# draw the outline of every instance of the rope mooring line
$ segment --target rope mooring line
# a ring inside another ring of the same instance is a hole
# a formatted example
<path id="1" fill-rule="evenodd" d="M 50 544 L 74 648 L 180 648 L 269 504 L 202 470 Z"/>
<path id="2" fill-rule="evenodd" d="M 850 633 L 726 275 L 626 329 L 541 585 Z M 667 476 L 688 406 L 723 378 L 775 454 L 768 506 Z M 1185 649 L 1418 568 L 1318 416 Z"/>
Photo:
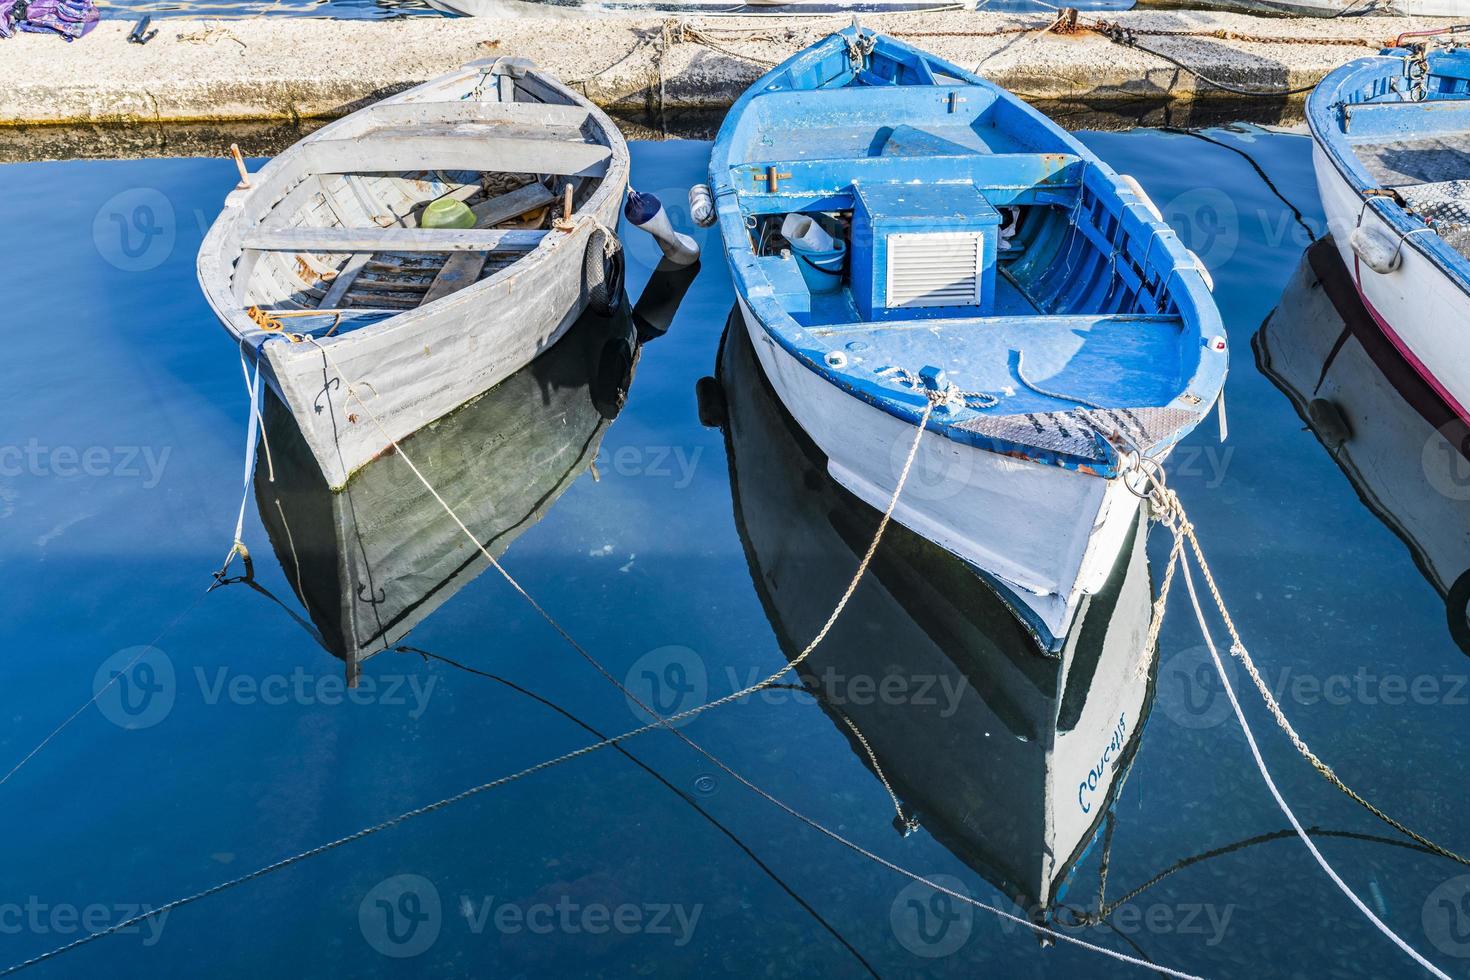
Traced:
<path id="1" fill-rule="evenodd" d="M 860 855 L 914 881 L 1035 932 L 1146 969 L 1189 980 L 1201 978 L 1081 940 L 1020 917 L 943 886 L 879 856 L 797 810 L 737 772 L 675 726 L 676 722 L 749 695 L 771 684 L 803 662 L 827 636 L 867 571 L 889 524 L 915 460 L 929 419 L 943 395 L 930 391 L 916 427 L 916 432 L 891 498 L 857 570 L 826 622 L 807 646 L 779 670 L 764 680 L 744 689 L 665 718 L 643 702 L 589 652 L 506 571 L 496 558 L 483 546 L 402 449 L 396 440 L 388 439 L 408 467 L 484 557 L 532 607 L 585 660 L 656 721 L 629 734 L 637 734 L 662 726 L 741 784 L 796 819 Z M 349 383 L 346 396 L 353 398 L 386 437 L 386 429 Z"/>
<path id="2" fill-rule="evenodd" d="M 1064 905 L 1074 919 L 1066 925 L 1101 925 L 1120 908 L 1129 904 L 1139 896 L 1173 875 L 1190 867 L 1265 843 L 1296 838 L 1295 830 L 1289 828 L 1258 834 L 1182 858 L 1111 902 L 1105 900 L 1111 849 L 1111 821 L 1105 835 L 1100 861 L 1097 911 L 1083 910 L 1070 905 Z M 1325 829 L 1314 826 L 1306 828 L 1306 833 L 1313 837 L 1343 839 L 1384 845 L 1425 853 L 1433 853 L 1416 842 L 1353 831 Z"/>
<path id="3" fill-rule="evenodd" d="M 180 622 L 192 612 L 211 590 L 207 589 L 197 593 L 194 599 L 156 634 L 151 642 L 139 648 L 139 652 L 124 665 L 114 671 L 113 676 L 40 741 L 31 750 L 0 777 L 0 787 L 43 750 L 93 704 L 153 648 Z"/>
<path id="4" fill-rule="evenodd" d="M 1318 236 L 1308 223 L 1300 210 L 1277 186 L 1258 161 L 1241 148 L 1215 138 L 1200 130 L 1166 125 L 1159 127 L 1162 131 L 1189 136 L 1233 152 L 1243 158 L 1253 169 L 1267 187 L 1291 212 L 1297 224 L 1305 231 L 1312 242 L 1317 241 Z"/>
<path id="5" fill-rule="evenodd" d="M 875 774 L 888 794 L 903 832 L 905 836 L 919 828 L 920 823 L 916 815 L 906 814 L 898 794 L 892 785 L 872 746 L 854 721 L 841 706 L 827 699 L 820 688 L 810 687 L 803 683 L 793 684 L 771 684 L 770 689 L 785 689 L 803 691 L 810 694 L 824 706 L 836 714 L 853 735 L 863 750 Z"/>
<path id="6" fill-rule="evenodd" d="M 738 835 L 685 791 L 676 786 L 658 770 L 618 744 L 614 749 L 681 799 L 726 837 L 853 956 L 869 975 L 875 978 L 880 976 L 861 952 L 769 865 Z M 426 661 L 437 661 L 474 676 L 492 680 L 549 708 L 593 736 L 607 738 L 604 733 L 561 705 L 505 677 L 417 647 L 404 645 L 393 648 L 394 652 L 417 655 Z"/>
<path id="7" fill-rule="evenodd" d="M 245 387 L 250 401 L 244 482 L 244 487 L 232 547 L 210 587 L 201 592 L 145 645 L 87 699 L 0 777 L 0 787 L 34 758 L 124 676 L 181 621 L 191 613 L 209 592 L 225 581 L 225 573 L 236 555 L 241 555 L 250 569 L 251 558 L 241 539 L 243 531 L 244 517 L 255 459 L 255 441 L 257 429 L 265 448 L 270 478 L 274 482 L 274 468 L 268 442 L 264 435 L 264 423 L 260 408 L 262 379 L 258 362 L 253 378 L 242 349 L 241 364 Z"/>
<path id="8" fill-rule="evenodd" d="M 1381 920 L 1343 880 L 1315 845 L 1282 795 L 1271 776 L 1247 720 L 1231 685 L 1207 624 L 1190 571 L 1189 563 L 1185 561 L 1181 565 L 1184 582 L 1206 646 L 1210 653 L 1224 690 L 1239 723 L 1260 775 L 1277 805 L 1319 866 L 1368 921 L 1422 967 L 1441 980 L 1451 980 L 1448 974 L 1441 970 L 1417 951 Z"/>
<path id="9" fill-rule="evenodd" d="M 918 875 L 870 851 L 797 810 L 744 777 L 675 727 L 675 723 L 746 695 L 781 677 L 809 655 L 826 635 L 856 589 L 883 536 L 918 451 L 922 436 L 935 404 L 931 399 L 926 406 L 895 491 L 857 573 L 823 628 L 798 658 L 760 684 L 665 718 L 655 713 L 614 677 L 521 587 L 484 547 L 406 455 L 396 440 L 388 439 L 404 461 L 479 551 L 566 641 L 625 694 L 657 720 L 624 733 L 599 740 L 429 804 L 417 807 L 355 832 L 298 853 L 86 935 L 0 971 L 2 978 L 157 916 L 246 883 L 466 799 L 655 729 L 669 730 L 742 785 L 816 831 L 876 863 L 925 886 L 1040 934 L 1129 964 L 1185 980 L 1204 980 L 1198 976 L 1172 969 L 1082 940 L 1007 912 Z M 385 435 L 385 428 L 348 382 L 346 389 Z M 325 348 L 318 345 L 324 356 L 342 374 Z"/>
<path id="10" fill-rule="evenodd" d="M 1191 572 L 1189 558 L 1179 541 L 1187 540 L 1231 639 L 1230 653 L 1241 661 L 1278 725 L 1285 731 L 1296 749 L 1323 777 L 1380 820 L 1437 855 L 1468 865 L 1466 859 L 1414 832 L 1379 809 L 1347 785 L 1306 744 L 1296 732 L 1260 674 L 1242 640 L 1203 553 L 1203 549 L 1176 493 L 1165 484 L 1163 473 L 1146 467 L 1139 470 L 1153 487 L 1146 497 L 1158 508 L 1158 517 L 1175 537 L 1163 588 L 1154 608 L 1154 620 L 1148 633 L 1151 641 L 1156 639 L 1164 603 L 1176 566 L 1182 573 L 1198 626 L 1261 777 L 1277 805 L 1321 869 L 1372 925 L 1432 975 L 1447 980 L 1448 976 L 1419 953 L 1371 911 L 1330 865 L 1310 838 L 1276 786 L 1225 671 L 1197 593 Z M 1136 448 L 1131 452 L 1141 459 L 1141 454 Z"/>
<path id="11" fill-rule="evenodd" d="M 1188 520 L 1175 492 L 1150 477 L 1161 491 L 1161 503 L 1164 522 L 1176 536 L 1187 540 L 1209 591 L 1231 639 L 1230 653 L 1241 662 L 1274 719 L 1296 749 L 1327 781 L 1376 818 L 1437 855 L 1470 867 L 1470 859 L 1433 841 L 1414 831 L 1369 801 L 1342 780 L 1305 742 L 1291 723 L 1249 654 L 1225 603 L 1217 583 L 1207 562 L 1192 523 Z M 1171 555 L 1171 572 L 1176 559 Z"/>

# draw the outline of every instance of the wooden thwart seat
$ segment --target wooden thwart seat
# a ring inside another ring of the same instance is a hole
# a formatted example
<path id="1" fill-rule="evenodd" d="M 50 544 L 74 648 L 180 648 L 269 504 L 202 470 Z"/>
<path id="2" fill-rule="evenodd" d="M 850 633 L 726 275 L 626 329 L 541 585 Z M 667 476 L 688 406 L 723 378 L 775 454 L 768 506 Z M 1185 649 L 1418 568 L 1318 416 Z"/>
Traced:
<path id="1" fill-rule="evenodd" d="M 1079 188 L 1086 165 L 1077 156 L 1069 154 L 963 152 L 949 154 L 905 158 L 902 179 L 919 183 L 973 183 L 993 206 L 1034 203 L 1041 196 Z M 732 166 L 734 180 L 740 189 L 742 206 L 748 213 L 773 213 L 805 209 L 818 202 L 828 209 L 841 208 L 843 202 L 832 199 L 850 197 L 852 185 L 868 182 L 884 183 L 894 180 L 893 159 L 881 156 L 748 162 Z M 775 191 L 770 187 L 774 175 Z"/>
<path id="2" fill-rule="evenodd" d="M 603 177 L 612 154 L 610 148 L 600 143 L 532 137 L 528 135 L 494 136 L 466 132 L 449 135 L 428 133 L 385 135 L 370 133 L 361 137 L 312 141 L 300 146 L 307 170 L 317 173 L 407 172 L 436 169 Z"/>
<path id="3" fill-rule="evenodd" d="M 319 253 L 399 252 L 512 252 L 533 250 L 551 232 L 534 230 L 460 229 L 429 230 L 414 228 L 307 228 L 267 229 L 261 228 L 246 234 L 241 242 L 244 250 Z"/>

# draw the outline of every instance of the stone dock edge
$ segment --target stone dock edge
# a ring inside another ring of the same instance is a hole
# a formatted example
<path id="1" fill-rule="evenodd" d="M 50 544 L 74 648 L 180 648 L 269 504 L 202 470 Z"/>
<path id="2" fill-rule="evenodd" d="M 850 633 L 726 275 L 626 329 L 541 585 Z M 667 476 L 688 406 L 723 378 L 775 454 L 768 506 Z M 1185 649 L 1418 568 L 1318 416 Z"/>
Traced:
<path id="1" fill-rule="evenodd" d="M 850 21 L 841 17 L 672 17 L 568 12 L 481 18 L 412 18 L 375 22 L 279 17 L 240 19 L 154 19 L 159 34 L 146 45 L 128 44 L 129 21 L 104 21 L 90 35 L 69 45 L 55 36 L 23 34 L 0 42 L 0 126 L 276 122 L 332 118 L 482 57 L 526 56 L 613 112 L 646 114 L 726 108 L 766 68 Z M 1376 51 L 1399 32 L 1444 26 L 1443 20 L 1389 17 L 1322 19 L 1268 18 L 1208 11 L 1140 10 L 1105 15 L 1084 12 L 1074 33 L 1048 31 L 1049 16 L 952 11 L 864 16 L 863 22 L 980 73 L 1033 102 L 1108 103 L 1253 98 L 1215 87 L 1159 55 L 1165 55 L 1224 85 L 1269 95 L 1310 86 L 1338 64 Z M 1119 44 L 1098 28 L 1117 23 L 1135 36 L 1138 45 Z"/>

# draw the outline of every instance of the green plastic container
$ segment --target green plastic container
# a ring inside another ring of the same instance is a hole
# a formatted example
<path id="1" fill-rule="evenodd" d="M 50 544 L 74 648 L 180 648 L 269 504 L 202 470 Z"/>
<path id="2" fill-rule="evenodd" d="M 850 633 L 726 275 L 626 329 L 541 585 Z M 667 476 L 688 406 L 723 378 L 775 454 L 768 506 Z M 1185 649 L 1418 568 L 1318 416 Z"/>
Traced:
<path id="1" fill-rule="evenodd" d="M 453 199 L 438 199 L 426 206 L 420 220 L 420 227 L 427 229 L 466 229 L 474 227 L 476 220 L 473 210 L 461 201 Z"/>

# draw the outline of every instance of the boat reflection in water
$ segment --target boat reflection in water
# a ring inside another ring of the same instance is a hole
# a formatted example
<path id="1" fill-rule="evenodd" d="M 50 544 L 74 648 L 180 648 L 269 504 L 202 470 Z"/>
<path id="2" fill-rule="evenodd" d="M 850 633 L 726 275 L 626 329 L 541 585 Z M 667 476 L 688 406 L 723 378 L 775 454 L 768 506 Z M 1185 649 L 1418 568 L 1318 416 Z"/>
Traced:
<path id="1" fill-rule="evenodd" d="M 263 417 L 274 466 L 257 466 L 254 496 L 283 573 L 308 612 L 323 647 L 345 662 L 349 684 L 355 682 L 362 660 L 401 643 L 410 631 L 489 566 L 479 551 L 392 449 L 357 473 L 341 493 L 331 492 L 287 409 L 271 398 Z M 479 542 L 497 558 L 528 528 L 538 522 L 570 485 L 594 463 L 606 428 L 620 411 L 632 378 L 640 342 L 664 333 L 695 269 L 656 272 L 637 308 L 606 318 L 586 312 L 556 345 L 511 377 L 435 424 L 401 441 L 402 450 L 463 520 Z"/>
<path id="2" fill-rule="evenodd" d="M 1448 631 L 1462 651 L 1470 654 L 1470 624 L 1465 613 L 1470 594 L 1470 430 L 1400 355 L 1362 306 L 1351 276 L 1329 237 L 1309 248 L 1276 307 L 1252 340 L 1258 366 L 1286 395 L 1373 513 L 1405 542 L 1424 577 L 1446 599 Z"/>
<path id="3" fill-rule="evenodd" d="M 1056 908 L 1073 867 L 1095 837 L 1134 756 L 1153 696 L 1153 663 L 1140 663 L 1152 596 L 1143 534 L 1136 523 L 1104 589 L 1092 597 L 1058 657 L 1042 656 L 1025 628 L 975 571 L 951 554 L 893 521 L 852 600 L 821 645 L 798 667 L 803 685 L 814 694 L 865 765 L 890 782 L 906 817 L 914 817 L 944 846 L 1041 922 Z M 748 335 L 736 319 L 726 333 L 719 365 L 735 513 L 753 580 L 785 655 L 794 659 L 815 635 L 849 582 L 882 516 L 831 479 L 821 454 L 777 400 L 756 362 Z M 872 749 L 871 759 L 854 729 Z"/>

